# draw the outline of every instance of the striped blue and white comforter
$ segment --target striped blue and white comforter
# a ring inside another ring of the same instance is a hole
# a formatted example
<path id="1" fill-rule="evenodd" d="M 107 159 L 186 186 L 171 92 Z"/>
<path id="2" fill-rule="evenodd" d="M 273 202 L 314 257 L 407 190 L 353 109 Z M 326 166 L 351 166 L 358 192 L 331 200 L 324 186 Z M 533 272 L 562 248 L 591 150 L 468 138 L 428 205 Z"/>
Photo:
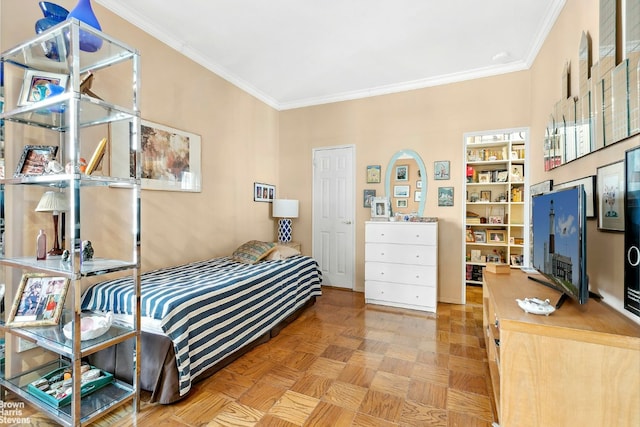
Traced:
<path id="1" fill-rule="evenodd" d="M 288 316 L 312 297 L 321 295 L 322 276 L 316 261 L 311 257 L 297 256 L 279 261 L 266 261 L 251 265 L 234 262 L 228 257 L 216 258 L 148 272 L 141 276 L 141 315 L 159 319 L 163 330 L 173 342 L 180 381 L 180 396 L 185 395 L 190 390 L 193 379 L 232 352 L 259 337 Z M 83 296 L 82 309 L 108 311 L 118 314 L 133 314 L 133 287 L 131 278 L 127 277 L 97 284 L 87 290 Z"/>

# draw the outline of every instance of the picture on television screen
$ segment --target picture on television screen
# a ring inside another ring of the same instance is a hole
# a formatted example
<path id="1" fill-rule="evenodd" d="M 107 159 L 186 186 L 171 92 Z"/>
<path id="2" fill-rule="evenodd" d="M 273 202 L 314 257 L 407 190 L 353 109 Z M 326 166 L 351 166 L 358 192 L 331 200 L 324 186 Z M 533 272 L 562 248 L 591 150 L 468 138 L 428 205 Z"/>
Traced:
<path id="1" fill-rule="evenodd" d="M 546 277 L 552 286 L 582 303 L 586 302 L 588 295 L 588 285 L 586 277 L 585 260 L 584 199 L 582 185 L 567 188 L 534 196 L 532 200 L 533 254 L 533 267 Z"/>

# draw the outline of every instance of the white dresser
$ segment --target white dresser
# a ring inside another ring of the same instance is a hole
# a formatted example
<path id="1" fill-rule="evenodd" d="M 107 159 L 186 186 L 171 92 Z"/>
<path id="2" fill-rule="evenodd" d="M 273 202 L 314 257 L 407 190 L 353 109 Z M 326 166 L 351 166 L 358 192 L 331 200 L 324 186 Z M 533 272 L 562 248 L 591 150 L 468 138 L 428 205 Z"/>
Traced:
<path id="1" fill-rule="evenodd" d="M 382 222 L 368 221 L 365 225 L 365 302 L 425 311 L 436 312 L 437 302 L 437 262 L 438 222 Z"/>

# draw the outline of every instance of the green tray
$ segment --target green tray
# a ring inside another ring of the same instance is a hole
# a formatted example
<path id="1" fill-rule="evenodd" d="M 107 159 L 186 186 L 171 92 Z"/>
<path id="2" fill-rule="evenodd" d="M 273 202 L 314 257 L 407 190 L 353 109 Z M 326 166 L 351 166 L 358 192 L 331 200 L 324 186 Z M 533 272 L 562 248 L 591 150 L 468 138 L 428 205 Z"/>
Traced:
<path id="1" fill-rule="evenodd" d="M 57 408 L 70 404 L 73 397 L 72 394 L 65 397 L 59 400 L 34 386 L 30 383 L 27 387 L 28 392 L 34 395 L 48 404 Z M 101 371 L 101 375 L 100 377 L 81 386 L 81 397 L 88 395 L 112 382 L 113 382 L 113 375 L 105 371 Z M 42 377 L 48 379 L 64 371 L 66 368 L 63 367 L 55 370 Z"/>

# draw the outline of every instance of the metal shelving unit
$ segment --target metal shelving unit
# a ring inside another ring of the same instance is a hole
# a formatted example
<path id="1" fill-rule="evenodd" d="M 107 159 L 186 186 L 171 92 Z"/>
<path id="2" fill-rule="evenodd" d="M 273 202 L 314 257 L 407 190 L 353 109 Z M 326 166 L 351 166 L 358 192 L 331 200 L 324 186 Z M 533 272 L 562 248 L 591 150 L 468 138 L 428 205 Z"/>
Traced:
<path id="1" fill-rule="evenodd" d="M 35 272 L 68 278 L 70 282 L 62 318 L 56 326 L 19 327 L 7 325 L 6 309 L 0 327 L 6 337 L 13 336 L 33 342 L 50 353 L 49 361 L 34 367 L 15 351 L 8 351 L 0 378 L 0 387 L 12 392 L 61 424 L 71 426 L 87 424 L 123 404 L 132 403 L 134 412 L 139 408 L 140 324 L 140 118 L 138 103 L 139 77 L 139 52 L 127 45 L 74 19 L 59 24 L 31 39 L 2 53 L 0 59 L 4 64 L 7 106 L 0 117 L 19 138 L 11 138 L 11 158 L 6 158 L 6 177 L 0 181 L 6 208 L 5 221 L 13 239 L 0 256 L 0 264 L 7 287 L 6 301 L 13 301 L 21 274 Z M 133 329 L 114 325 L 104 334 L 94 339 L 81 341 L 81 295 L 93 277 L 116 274 L 132 276 L 136 303 Z M 63 246 L 70 254 L 68 261 L 62 262 L 59 256 L 49 256 L 44 260 L 36 260 L 33 248 L 25 239 L 21 229 L 34 227 L 26 194 L 32 196 L 42 189 L 63 192 L 69 203 L 65 224 L 62 228 Z M 90 394 L 81 397 L 80 369 L 82 358 L 127 340 L 135 340 L 135 372 L 132 385 L 116 380 Z M 129 176 L 110 176 L 109 171 L 100 175 L 83 174 L 81 152 L 86 152 L 95 141 L 92 135 L 115 122 L 129 122 L 129 131 L 126 140 L 110 140 L 108 144 L 127 144 L 130 155 L 125 159 L 115 159 L 129 164 Z M 116 200 L 115 207 L 121 216 L 121 229 L 100 241 L 101 247 L 113 248 L 117 256 L 83 260 L 81 252 L 82 242 L 97 231 L 84 225 L 92 202 L 95 198 Z M 64 173 L 23 176 L 10 176 L 22 147 L 31 143 L 33 133 L 57 146 L 56 159 L 66 167 Z M 18 106 L 17 88 L 10 85 L 21 81 L 20 75 L 28 71 L 67 75 L 68 82 L 65 93 Z M 72 371 L 72 399 L 69 405 L 56 407 L 29 391 L 28 384 L 60 367 L 70 367 Z M 130 106 L 97 98 L 82 91 L 81 82 L 88 73 L 114 75 L 109 81 L 124 85 L 114 92 L 121 98 L 121 92 L 130 93 Z M 96 52 L 82 52 L 79 45 L 81 31 L 103 39 L 102 47 Z M 72 339 L 64 337 L 63 325 L 71 321 Z M 53 59 L 46 55 L 54 45 L 59 55 Z M 121 192 L 129 192 L 123 200 Z"/>

